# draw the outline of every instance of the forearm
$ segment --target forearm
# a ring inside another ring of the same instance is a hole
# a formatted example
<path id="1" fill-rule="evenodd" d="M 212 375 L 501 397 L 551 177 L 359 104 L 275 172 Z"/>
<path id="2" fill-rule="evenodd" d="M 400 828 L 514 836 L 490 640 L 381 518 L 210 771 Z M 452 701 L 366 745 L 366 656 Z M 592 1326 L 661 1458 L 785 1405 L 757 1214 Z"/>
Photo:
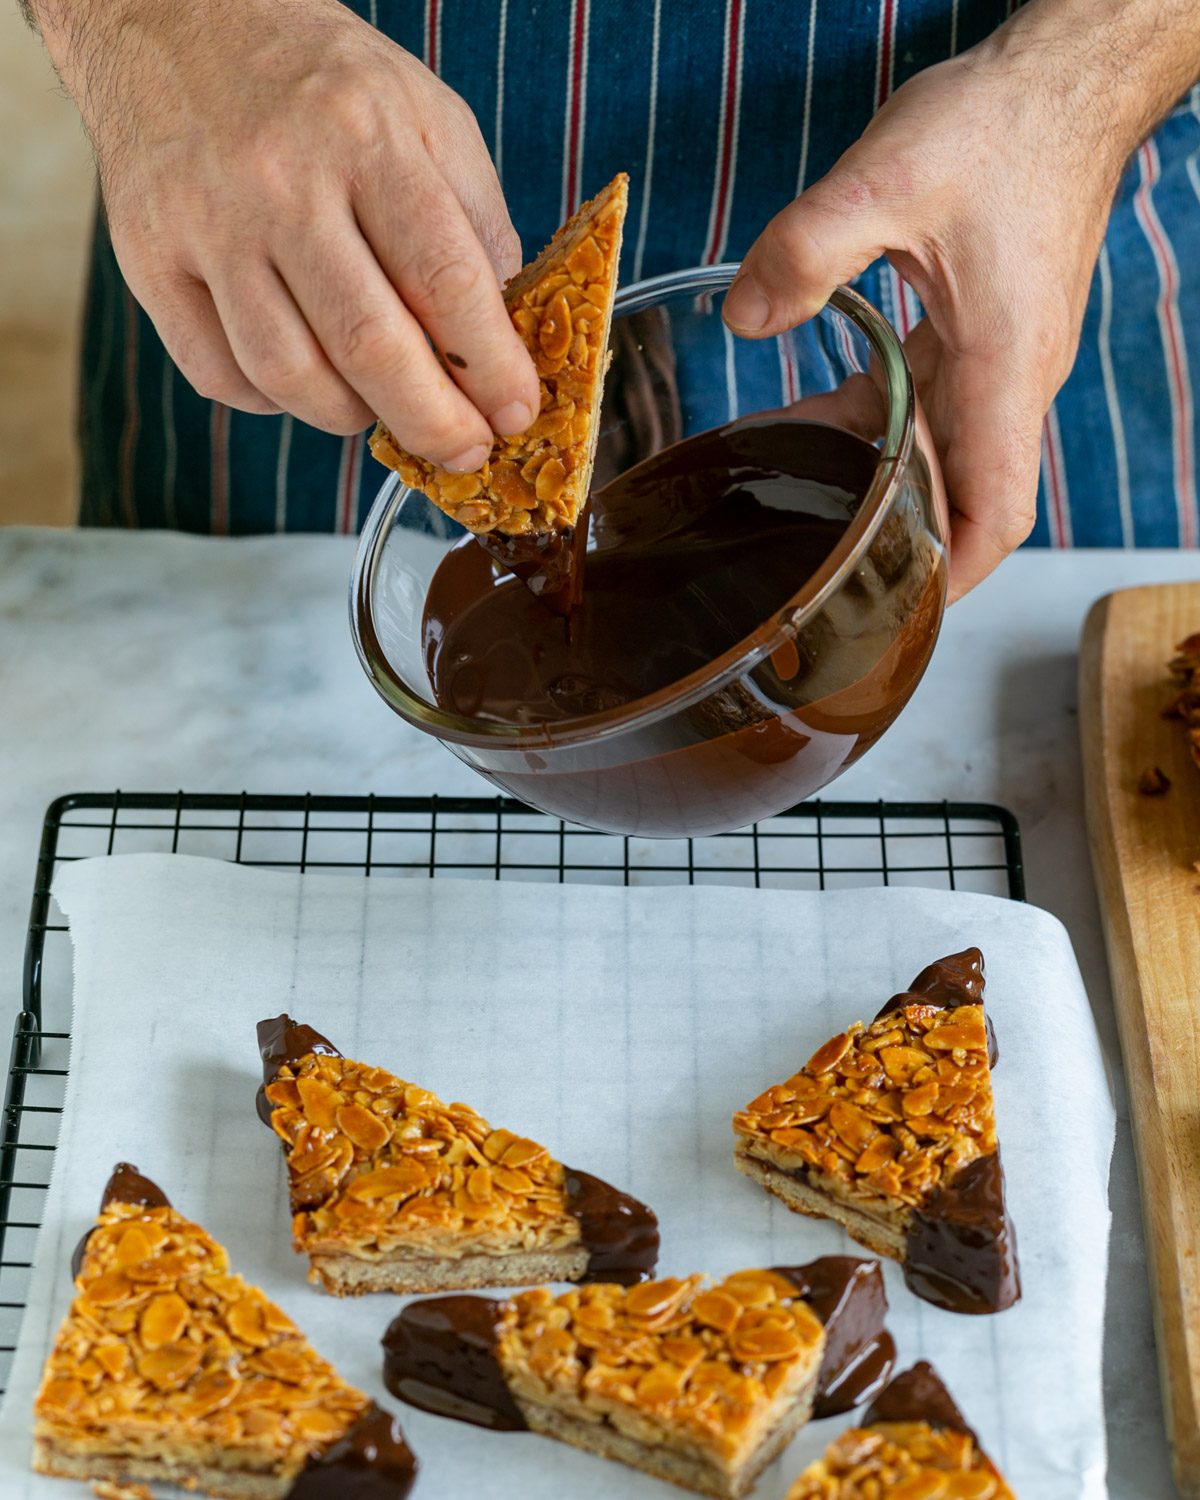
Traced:
<path id="1" fill-rule="evenodd" d="M 978 49 L 980 60 L 1019 69 L 1034 86 L 1053 93 L 1067 110 L 1058 112 L 1064 150 L 1092 161 L 1094 152 L 1117 169 L 1200 76 L 1200 7 L 1195 0 L 1031 0 Z"/>

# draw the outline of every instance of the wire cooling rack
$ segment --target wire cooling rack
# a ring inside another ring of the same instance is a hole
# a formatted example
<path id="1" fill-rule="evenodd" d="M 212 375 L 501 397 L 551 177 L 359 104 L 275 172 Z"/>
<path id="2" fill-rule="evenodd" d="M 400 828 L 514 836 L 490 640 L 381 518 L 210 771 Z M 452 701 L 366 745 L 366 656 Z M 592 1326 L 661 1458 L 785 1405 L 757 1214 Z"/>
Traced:
<path id="1" fill-rule="evenodd" d="M 931 886 L 1025 899 L 1017 820 L 1004 808 L 982 803 L 808 802 L 742 832 L 695 840 L 647 840 L 598 834 L 568 826 L 506 797 L 364 797 L 116 792 L 64 795 L 50 806 L 45 819 L 29 923 L 22 1004 L 14 1028 L 0 1134 L 0 1395 L 7 1379 L 25 1296 L 65 1091 L 69 1044 L 71 957 L 67 927 L 52 909 L 51 886 L 59 863 L 87 857 L 137 852 L 187 853 L 228 859 L 247 865 L 298 871 L 342 871 L 376 877 L 505 879 L 633 885 L 690 883 L 815 890 L 884 885 Z"/>

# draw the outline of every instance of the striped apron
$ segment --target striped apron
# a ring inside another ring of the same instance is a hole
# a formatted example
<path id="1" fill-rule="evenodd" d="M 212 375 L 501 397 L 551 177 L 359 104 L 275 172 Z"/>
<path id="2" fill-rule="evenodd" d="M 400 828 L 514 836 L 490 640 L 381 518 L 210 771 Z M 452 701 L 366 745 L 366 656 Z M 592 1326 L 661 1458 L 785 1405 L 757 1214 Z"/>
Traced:
<path id="1" fill-rule="evenodd" d="M 775 211 L 828 170 L 892 90 L 912 74 L 979 41 L 1007 17 L 1010 0 L 416 0 L 358 0 L 354 8 L 436 71 L 472 108 L 489 145 L 527 254 L 541 246 L 578 202 L 623 168 L 632 179 L 622 270 L 624 282 L 690 265 L 740 258 Z M 1044 426 L 1038 518 L 1030 543 L 1054 546 L 1196 546 L 1198 531 L 1195 454 L 1200 431 L 1190 372 L 1200 361 L 1200 92 L 1188 95 L 1127 166 L 1089 297 L 1078 359 Z M 150 322 L 124 286 L 101 221 L 92 252 L 81 367 L 82 523 L 241 534 L 277 531 L 356 531 L 382 480 L 361 434 L 341 439 L 291 419 L 245 415 L 197 396 L 173 366 Z M 859 288 L 906 335 L 921 315 L 916 296 L 881 262 L 860 277 Z M 787 370 L 781 370 L 780 402 L 788 400 Z"/>

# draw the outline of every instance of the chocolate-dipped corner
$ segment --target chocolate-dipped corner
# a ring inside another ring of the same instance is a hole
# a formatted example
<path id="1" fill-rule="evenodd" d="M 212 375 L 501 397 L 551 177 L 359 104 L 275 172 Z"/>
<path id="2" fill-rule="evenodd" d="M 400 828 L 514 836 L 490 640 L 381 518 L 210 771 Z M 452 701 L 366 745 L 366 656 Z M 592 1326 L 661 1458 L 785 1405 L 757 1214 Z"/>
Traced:
<path id="1" fill-rule="evenodd" d="M 503 1305 L 498 1299 L 468 1294 L 456 1294 L 419 1300 L 408 1305 L 391 1323 L 383 1336 L 383 1380 L 388 1391 L 402 1401 L 425 1411 L 495 1430 L 508 1431 L 527 1430 L 527 1424 L 509 1390 L 496 1351 Z"/>
<path id="2" fill-rule="evenodd" d="M 958 1431 L 968 1435 L 978 1445 L 977 1437 L 931 1364 L 921 1361 L 893 1378 L 875 1398 L 865 1415 L 863 1426 L 884 1422 L 926 1422 L 932 1427 Z"/>
<path id="3" fill-rule="evenodd" d="M 1015 1231 L 1006 1206 L 1003 1171 L 998 1152 L 974 1159 L 938 1188 L 927 1203 L 913 1212 L 908 1225 L 903 1269 L 906 1283 L 915 1294 L 944 1310 L 972 1314 L 988 1314 L 1005 1310 L 1019 1300 L 1021 1294 Z"/>
<path id="4" fill-rule="evenodd" d="M 412 1488 L 418 1473 L 418 1462 L 405 1440 L 399 1422 L 372 1402 L 348 1432 L 321 1455 L 311 1460 L 297 1477 L 288 1494 L 288 1500 L 405 1500 Z"/>
<path id="5" fill-rule="evenodd" d="M 1020 1299 L 1020 1288 L 1015 1233 L 1005 1202 L 1003 1172 L 998 1151 L 971 1162 L 939 1187 L 927 1204 L 913 1212 L 907 1229 L 904 1268 L 905 1282 L 915 1294 L 945 1310 L 979 1315 L 1002 1311 Z M 983 1004 L 985 973 L 983 953 L 975 946 L 930 963 L 914 980 L 909 990 L 892 997 L 878 1014 L 877 1019 L 914 1002 L 949 1009 Z M 996 1067 L 999 1050 L 990 1016 L 985 1015 L 989 1066 Z"/>
<path id="6" fill-rule="evenodd" d="M 260 1021 L 255 1029 L 262 1063 L 263 1080 L 256 1093 L 256 1112 L 264 1124 L 270 1126 L 273 1109 L 264 1091 L 285 1064 L 294 1066 L 311 1054 L 338 1057 L 343 1055 L 327 1038 L 308 1025 L 296 1022 L 286 1013 Z"/>
<path id="7" fill-rule="evenodd" d="M 908 990 L 896 994 L 877 1012 L 876 1020 L 914 1003 L 935 1006 L 942 1009 L 984 1004 L 985 972 L 984 958 L 980 949 L 973 946 L 930 963 L 916 976 Z M 998 1046 L 991 1018 L 985 1012 L 984 1022 L 988 1045 L 989 1067 L 996 1068 L 999 1058 Z"/>
<path id="8" fill-rule="evenodd" d="M 589 1282 L 612 1282 L 627 1286 L 649 1279 L 656 1266 L 660 1243 L 657 1217 L 647 1205 L 590 1174 L 564 1166 L 567 1211 L 578 1221 L 582 1245 L 588 1253 L 588 1265 L 582 1280 Z"/>
<path id="9" fill-rule="evenodd" d="M 102 1193 L 99 1208 L 101 1215 L 112 1203 L 118 1203 L 151 1207 L 170 1207 L 169 1199 L 159 1186 L 141 1173 L 136 1166 L 126 1162 L 118 1162 L 114 1168 Z M 80 1276 L 87 1246 L 95 1227 L 84 1233 L 74 1250 L 71 1259 L 71 1271 L 73 1280 Z"/>
<path id="10" fill-rule="evenodd" d="M 818 1419 L 841 1414 L 872 1398 L 884 1388 L 895 1363 L 895 1344 L 885 1325 L 887 1302 L 880 1262 L 849 1256 L 824 1256 L 804 1265 L 773 1268 L 796 1286 L 799 1293 L 825 1325 L 826 1343 L 814 1398 L 813 1416 Z"/>

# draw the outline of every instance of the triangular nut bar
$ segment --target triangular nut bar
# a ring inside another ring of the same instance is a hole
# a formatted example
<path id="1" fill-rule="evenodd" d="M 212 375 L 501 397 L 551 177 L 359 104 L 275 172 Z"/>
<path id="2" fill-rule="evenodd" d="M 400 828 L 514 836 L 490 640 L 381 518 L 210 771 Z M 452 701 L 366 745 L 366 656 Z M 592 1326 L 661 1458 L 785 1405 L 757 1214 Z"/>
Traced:
<path id="1" fill-rule="evenodd" d="M 469 473 L 450 472 L 404 450 L 381 422 L 370 439 L 371 451 L 380 462 L 398 471 L 406 484 L 425 493 L 442 510 L 471 531 L 519 536 L 573 528 L 588 497 L 597 438 L 604 378 L 609 361 L 608 344 L 628 194 L 628 177 L 623 173 L 575 213 L 534 261 L 517 274 L 504 290 L 513 323 L 534 360 L 541 391 L 540 413 L 526 433 L 498 439 L 482 469 Z"/>
<path id="2" fill-rule="evenodd" d="M 652 1273 L 658 1250 L 657 1220 L 646 1206 L 584 1172 L 567 1168 L 543 1146 L 508 1130 L 496 1129 L 465 1103 L 445 1103 L 433 1093 L 378 1067 L 344 1058 L 328 1040 L 284 1015 L 259 1023 L 264 1082 L 258 1112 L 285 1144 L 296 1249 L 309 1255 L 311 1279 L 338 1295 L 377 1291 L 408 1292 L 591 1279 L 636 1281 Z"/>
<path id="3" fill-rule="evenodd" d="M 1005 1207 L 991 1080 L 995 1041 L 983 1007 L 983 958 L 974 947 L 931 964 L 867 1026 L 857 1022 L 824 1044 L 796 1075 L 766 1091 L 733 1117 L 736 1166 L 798 1212 L 839 1221 L 859 1243 L 903 1262 L 909 1289 L 939 1306 L 962 1312 L 995 1312 L 1012 1304 L 1020 1296 L 1014 1232 Z"/>
<path id="4" fill-rule="evenodd" d="M 658 1280 L 630 1288 L 603 1283 L 560 1293 L 542 1287 L 503 1301 L 462 1295 L 411 1302 L 384 1334 L 384 1381 L 391 1393 L 423 1409 L 501 1430 L 533 1430 L 722 1500 L 746 1494 L 761 1471 L 810 1417 L 839 1414 L 881 1390 L 890 1372 L 894 1346 L 884 1326 L 886 1300 L 879 1263 L 844 1257 L 824 1257 L 803 1266 L 746 1269 L 712 1285 L 699 1275 Z"/>
<path id="5" fill-rule="evenodd" d="M 316 1500 L 369 1468 L 377 1500 L 403 1500 L 412 1486 L 417 1467 L 397 1424 L 315 1352 L 280 1308 L 231 1269 L 226 1249 L 172 1207 L 159 1188 L 123 1163 L 110 1178 L 96 1223 L 76 1253 L 75 1297 L 48 1358 L 35 1403 L 33 1467 L 39 1472 L 124 1486 L 134 1480 L 162 1481 L 232 1500 Z"/>

